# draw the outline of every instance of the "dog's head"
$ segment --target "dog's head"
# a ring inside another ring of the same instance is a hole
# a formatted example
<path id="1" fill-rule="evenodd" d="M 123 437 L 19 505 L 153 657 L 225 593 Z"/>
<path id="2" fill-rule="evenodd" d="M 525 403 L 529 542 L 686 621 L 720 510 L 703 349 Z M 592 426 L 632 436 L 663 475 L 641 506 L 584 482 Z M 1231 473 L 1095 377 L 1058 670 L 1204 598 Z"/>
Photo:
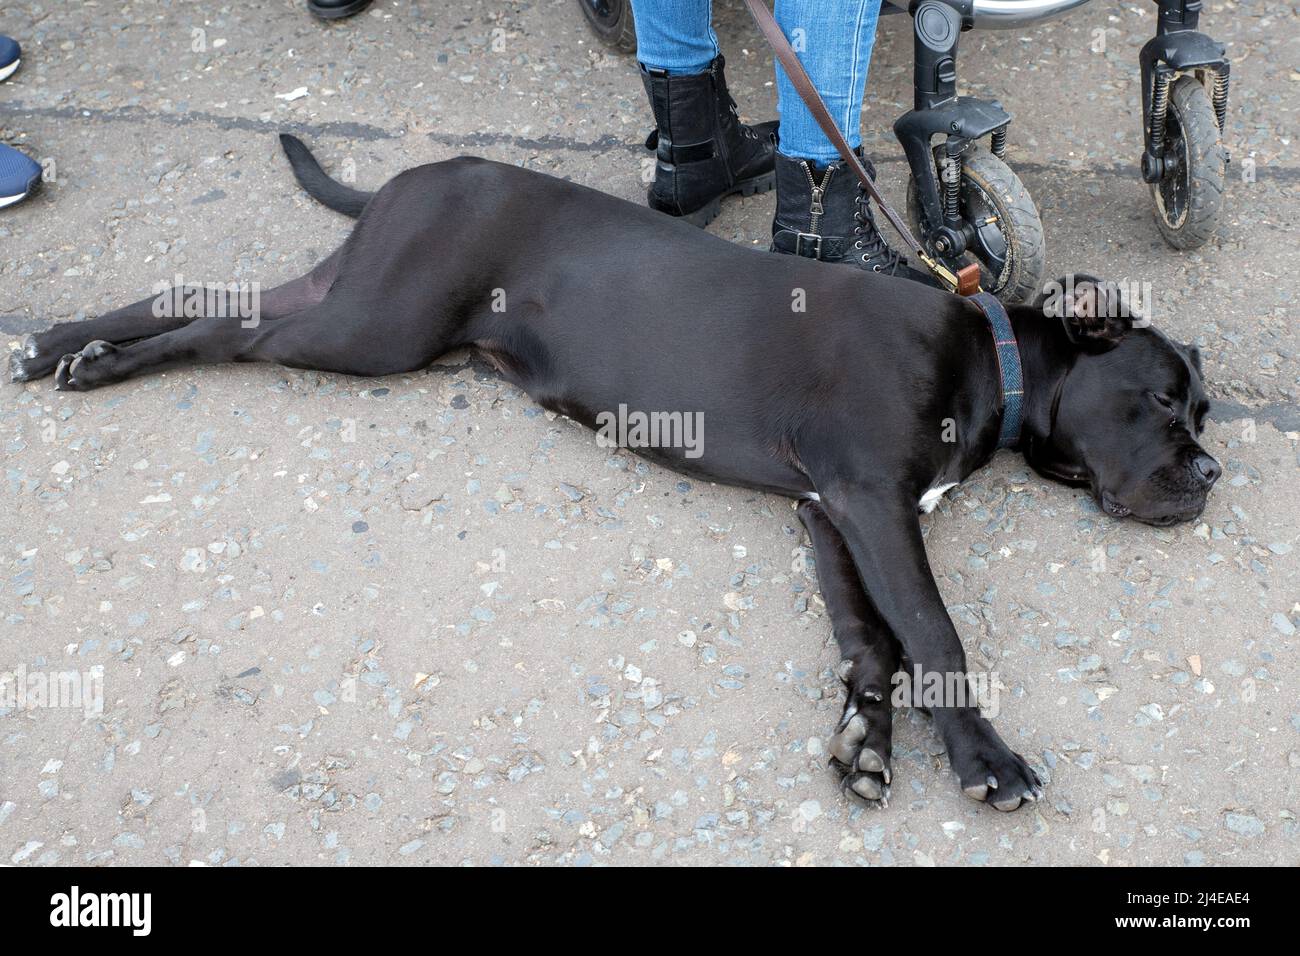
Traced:
<path id="1" fill-rule="evenodd" d="M 1198 350 L 1169 339 L 1133 313 L 1118 287 L 1087 276 L 1075 275 L 1052 285 L 1035 305 L 1048 320 L 1061 322 L 1072 351 L 1065 373 L 1055 381 L 1050 408 L 1043 402 L 1036 421 L 1031 421 L 1023 448 L 1027 460 L 1039 474 L 1074 485 L 1089 488 L 1101 508 L 1114 517 L 1130 516 L 1152 525 L 1168 525 L 1197 518 L 1203 511 L 1209 490 L 1221 474 L 1221 466 L 1197 442 L 1209 408 Z"/>

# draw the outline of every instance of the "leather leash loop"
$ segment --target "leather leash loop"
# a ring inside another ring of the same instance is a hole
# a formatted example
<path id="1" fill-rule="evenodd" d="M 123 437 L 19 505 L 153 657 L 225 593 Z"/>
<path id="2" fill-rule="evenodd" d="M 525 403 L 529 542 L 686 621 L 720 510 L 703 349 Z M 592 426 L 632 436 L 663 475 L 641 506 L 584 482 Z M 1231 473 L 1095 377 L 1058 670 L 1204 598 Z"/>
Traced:
<path id="1" fill-rule="evenodd" d="M 745 0 L 747 7 L 787 74 L 793 85 L 822 129 L 845 161 L 858 177 L 867 193 L 908 248 L 932 273 L 952 291 L 964 296 L 969 296 L 979 292 L 979 267 L 973 263 L 962 267 L 956 274 L 928 254 L 897 213 L 883 198 L 872 179 L 836 124 L 792 48 L 767 8 L 758 0 Z"/>

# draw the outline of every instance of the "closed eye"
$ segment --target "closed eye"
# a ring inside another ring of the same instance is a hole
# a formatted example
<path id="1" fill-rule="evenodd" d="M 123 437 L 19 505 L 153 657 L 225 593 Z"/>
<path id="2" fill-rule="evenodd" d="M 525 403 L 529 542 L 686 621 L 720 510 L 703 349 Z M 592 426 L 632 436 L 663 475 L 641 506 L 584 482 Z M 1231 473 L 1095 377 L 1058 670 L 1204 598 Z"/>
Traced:
<path id="1" fill-rule="evenodd" d="M 1166 395 L 1159 393 L 1151 393 L 1152 399 L 1164 410 L 1171 414 L 1175 413 L 1175 407 L 1173 401 Z"/>
<path id="2" fill-rule="evenodd" d="M 1194 418 L 1196 433 L 1199 435 L 1203 430 L 1205 422 L 1210 406 L 1208 401 L 1202 400 L 1197 407 Z"/>

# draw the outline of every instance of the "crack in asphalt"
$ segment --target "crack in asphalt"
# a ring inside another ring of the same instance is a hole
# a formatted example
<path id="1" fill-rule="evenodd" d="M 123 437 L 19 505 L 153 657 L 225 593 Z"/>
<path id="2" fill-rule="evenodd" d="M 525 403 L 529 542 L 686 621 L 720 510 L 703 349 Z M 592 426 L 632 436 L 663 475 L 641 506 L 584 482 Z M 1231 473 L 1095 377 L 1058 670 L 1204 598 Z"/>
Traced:
<path id="1" fill-rule="evenodd" d="M 0 104 L 0 116 L 26 115 L 56 119 L 80 119 L 124 123 L 156 123 L 177 128 L 198 120 L 218 129 L 263 132 L 270 134 L 285 132 L 306 135 L 336 136 L 370 142 L 399 139 L 406 135 L 406 129 L 392 130 L 359 121 L 332 121 L 306 122 L 289 119 L 264 120 L 199 111 L 172 114 L 155 112 L 139 107 L 100 109 L 81 106 L 35 107 L 15 102 Z M 643 143 L 608 134 L 589 142 L 558 135 L 530 137 L 507 133 L 485 132 L 463 133 L 431 132 L 424 135 L 433 142 L 452 147 L 481 147 L 500 146 L 523 149 L 593 154 L 617 151 L 640 154 L 645 151 Z M 1096 177 L 1141 178 L 1137 163 L 1094 164 L 1066 169 L 1059 164 L 1017 160 L 1015 169 L 1043 175 L 1082 172 Z M 1256 168 L 1256 182 L 1300 183 L 1300 166 L 1270 165 Z M 877 165 L 904 164 L 903 156 L 889 156 L 876 160 Z"/>
<path id="2" fill-rule="evenodd" d="M 1270 402 L 1258 407 L 1252 407 L 1236 402 L 1212 399 L 1209 417 L 1220 424 L 1231 423 L 1247 419 L 1271 424 L 1281 432 L 1300 430 L 1300 403 Z"/>
<path id="3" fill-rule="evenodd" d="M 0 103 L 0 116 L 32 116 L 55 119 L 80 119 L 122 123 L 141 123 L 152 122 L 167 126 L 180 127 L 198 120 L 220 129 L 271 132 L 317 133 L 370 141 L 400 138 L 406 131 L 393 132 L 370 124 L 351 121 L 327 121 L 311 124 L 288 120 L 274 123 L 246 117 L 228 116 L 201 111 L 189 111 L 173 114 L 153 112 L 139 107 L 119 107 L 105 110 L 80 106 L 58 107 L 30 107 L 20 102 Z"/>

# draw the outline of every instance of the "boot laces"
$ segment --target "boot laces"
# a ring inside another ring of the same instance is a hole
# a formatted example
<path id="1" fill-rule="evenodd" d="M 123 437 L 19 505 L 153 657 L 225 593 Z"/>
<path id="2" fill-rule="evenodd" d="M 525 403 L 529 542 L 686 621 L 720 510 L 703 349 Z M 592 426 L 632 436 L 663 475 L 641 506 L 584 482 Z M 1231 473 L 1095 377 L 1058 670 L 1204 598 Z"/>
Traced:
<path id="1" fill-rule="evenodd" d="M 720 91 L 725 95 L 727 111 L 730 115 L 732 122 L 738 130 L 739 134 L 746 139 L 755 140 L 759 138 L 753 128 L 741 122 L 737 105 L 729 91 L 724 86 Z M 718 90 L 717 77 L 715 73 L 715 90 Z"/>
<path id="2" fill-rule="evenodd" d="M 864 261 L 879 259 L 874 267 L 876 271 L 893 272 L 898 266 L 906 263 L 904 256 L 893 249 L 888 245 L 875 222 L 870 206 L 870 198 L 864 190 L 859 188 L 855 217 L 856 223 L 854 233 L 857 238 L 856 247 L 862 251 Z"/>
<path id="3" fill-rule="evenodd" d="M 728 109 L 735 124 L 738 128 L 740 135 L 747 139 L 758 140 L 758 135 L 754 129 L 740 120 L 738 108 L 733 98 L 727 93 Z"/>

